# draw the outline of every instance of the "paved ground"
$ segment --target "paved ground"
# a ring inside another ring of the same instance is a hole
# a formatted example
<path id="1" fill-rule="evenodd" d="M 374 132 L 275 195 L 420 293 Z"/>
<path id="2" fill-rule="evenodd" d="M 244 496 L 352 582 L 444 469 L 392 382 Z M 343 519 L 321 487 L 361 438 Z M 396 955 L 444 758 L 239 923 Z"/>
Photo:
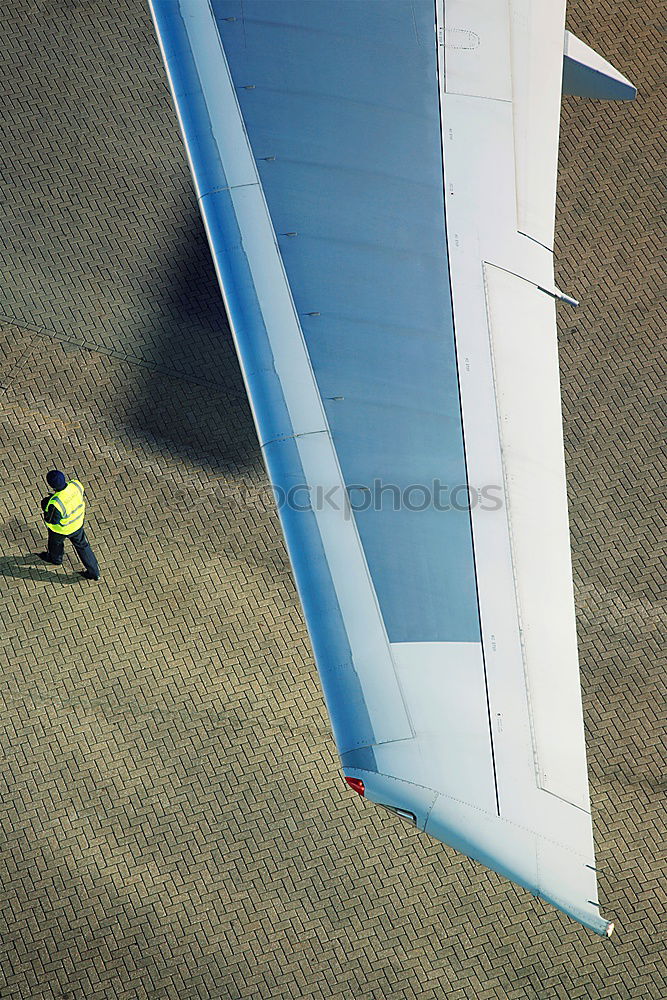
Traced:
<path id="1" fill-rule="evenodd" d="M 0 610 L 2 771 L 0 869 L 3 921 L 0 997 L 81 1000 L 292 998 L 511 1000 L 522 998 L 662 998 L 666 997 L 664 585 L 662 518 L 665 300 L 660 288 L 665 222 L 658 183 L 665 134 L 657 0 L 572 2 L 569 24 L 637 81 L 641 96 L 632 107 L 565 101 L 557 249 L 559 285 L 583 299 L 582 309 L 561 311 L 562 370 L 582 672 L 602 897 L 618 928 L 611 942 L 601 941 L 516 888 L 359 800 L 342 783 L 276 516 L 263 498 L 264 474 L 243 387 L 210 264 L 147 11 L 142 1 L 4 0 L 1 103 L 0 462 Z M 40 475 L 55 463 L 85 479 L 93 499 L 89 527 L 106 575 L 97 586 L 79 583 L 71 559 L 57 572 L 38 563 Z"/>

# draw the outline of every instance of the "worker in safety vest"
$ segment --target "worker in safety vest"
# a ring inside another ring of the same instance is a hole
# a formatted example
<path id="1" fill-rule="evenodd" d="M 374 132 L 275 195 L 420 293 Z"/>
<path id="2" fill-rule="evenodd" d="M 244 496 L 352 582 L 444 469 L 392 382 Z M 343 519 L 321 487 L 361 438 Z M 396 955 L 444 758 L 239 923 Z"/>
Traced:
<path id="1" fill-rule="evenodd" d="M 98 580 L 100 576 L 99 564 L 84 532 L 85 505 L 83 484 L 75 479 L 68 481 L 60 470 L 51 470 L 46 477 L 47 483 L 53 492 L 42 500 L 42 507 L 48 530 L 48 550 L 39 554 L 40 558 L 55 565 L 62 565 L 64 550 L 64 539 L 69 538 L 86 569 L 81 572 L 83 577 L 90 580 Z"/>

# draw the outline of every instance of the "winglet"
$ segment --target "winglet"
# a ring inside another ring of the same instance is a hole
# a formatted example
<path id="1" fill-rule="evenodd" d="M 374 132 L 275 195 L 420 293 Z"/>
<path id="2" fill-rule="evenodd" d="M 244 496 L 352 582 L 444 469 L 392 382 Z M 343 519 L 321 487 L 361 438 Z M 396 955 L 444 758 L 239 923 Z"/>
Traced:
<path id="1" fill-rule="evenodd" d="M 615 100 L 633 100 L 636 96 L 636 88 L 617 70 L 596 52 L 566 29 L 564 44 L 563 75 L 563 93 L 582 97 Z"/>

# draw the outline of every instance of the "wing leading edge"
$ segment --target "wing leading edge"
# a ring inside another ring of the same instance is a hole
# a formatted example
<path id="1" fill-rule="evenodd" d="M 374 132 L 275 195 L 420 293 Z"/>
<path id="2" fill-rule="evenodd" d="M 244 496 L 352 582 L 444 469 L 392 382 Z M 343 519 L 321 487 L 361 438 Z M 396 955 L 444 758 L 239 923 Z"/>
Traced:
<path id="1" fill-rule="evenodd" d="M 152 10 L 214 259 L 271 481 L 281 499 L 280 515 L 344 771 L 373 800 L 413 815 L 419 827 L 547 900 L 600 934 L 612 926 L 599 915 L 579 686 L 567 518 L 555 329 L 552 241 L 564 5 L 511 0 L 509 19 L 496 3 L 433 2 L 366 4 L 351 2 L 151 0 Z M 434 504 L 434 481 L 479 499 L 492 484 L 502 503 Z M 428 504 L 404 503 L 410 490 L 431 486 Z"/>

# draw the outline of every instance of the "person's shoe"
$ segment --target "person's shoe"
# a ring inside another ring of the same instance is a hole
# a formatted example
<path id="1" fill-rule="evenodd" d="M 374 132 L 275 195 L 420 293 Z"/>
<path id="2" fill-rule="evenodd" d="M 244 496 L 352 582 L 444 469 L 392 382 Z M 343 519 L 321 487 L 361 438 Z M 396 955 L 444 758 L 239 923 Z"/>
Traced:
<path id="1" fill-rule="evenodd" d="M 42 560 L 49 563 L 57 566 L 62 564 L 61 562 L 57 562 L 51 558 L 48 552 L 42 552 L 38 553 L 38 557 Z"/>
<path id="2" fill-rule="evenodd" d="M 94 576 L 87 570 L 80 571 L 80 575 L 85 579 L 96 581 L 99 580 L 99 576 Z"/>

